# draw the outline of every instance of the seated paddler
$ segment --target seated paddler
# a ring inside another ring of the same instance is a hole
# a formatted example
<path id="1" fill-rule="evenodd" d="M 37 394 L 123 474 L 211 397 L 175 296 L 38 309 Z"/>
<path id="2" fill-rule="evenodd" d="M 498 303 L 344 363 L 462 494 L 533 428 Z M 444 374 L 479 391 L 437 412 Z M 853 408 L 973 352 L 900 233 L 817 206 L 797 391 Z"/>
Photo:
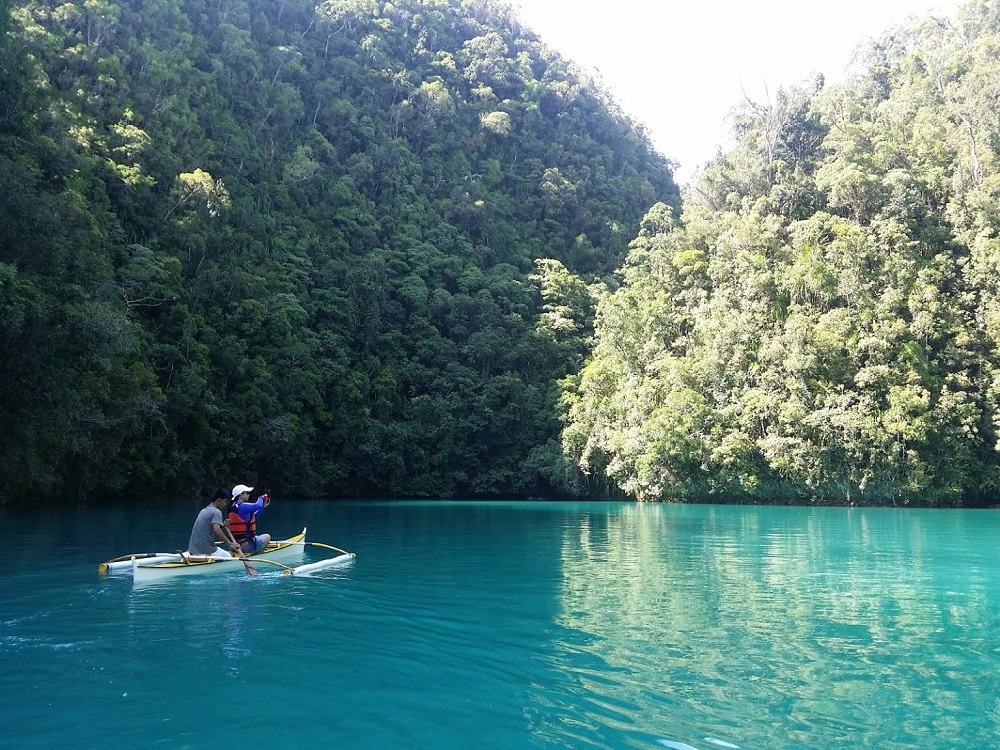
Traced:
<path id="1" fill-rule="evenodd" d="M 229 500 L 229 494 L 222 488 L 217 488 L 213 494 L 211 501 L 200 511 L 194 523 L 189 540 L 188 554 L 192 556 L 219 557 L 231 557 L 231 553 L 224 548 L 216 546 L 216 539 L 235 553 L 239 553 L 240 548 L 226 533 L 222 511 Z"/>
<path id="2" fill-rule="evenodd" d="M 237 484 L 232 490 L 232 495 L 227 518 L 229 530 L 242 549 L 246 553 L 258 552 L 264 549 L 271 539 L 270 534 L 258 534 L 257 522 L 260 515 L 269 504 L 270 500 L 267 493 L 261 494 L 254 503 L 249 500 L 253 487 L 241 484 Z"/>

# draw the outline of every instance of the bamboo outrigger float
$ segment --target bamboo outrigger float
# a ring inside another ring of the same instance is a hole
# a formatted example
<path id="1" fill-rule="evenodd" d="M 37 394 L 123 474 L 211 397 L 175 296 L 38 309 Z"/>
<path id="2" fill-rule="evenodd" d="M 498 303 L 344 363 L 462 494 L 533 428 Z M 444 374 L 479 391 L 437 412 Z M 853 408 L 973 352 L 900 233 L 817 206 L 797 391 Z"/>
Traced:
<path id="1" fill-rule="evenodd" d="M 98 571 L 103 574 L 127 573 L 131 574 L 133 563 L 143 566 L 163 562 L 181 562 L 181 553 L 143 552 L 120 556 L 99 564 Z"/>
<path id="2" fill-rule="evenodd" d="M 142 553 L 119 557 L 99 565 L 99 571 L 103 573 L 131 572 L 134 582 L 141 583 L 164 580 L 182 576 L 244 571 L 256 575 L 257 571 L 250 564 L 260 564 L 278 569 L 284 574 L 305 574 L 348 563 L 355 558 L 355 554 L 322 543 L 306 541 L 306 528 L 301 533 L 287 539 L 271 541 L 264 550 L 241 557 L 222 558 L 193 556 L 186 553 Z M 339 552 L 338 556 L 311 563 L 302 564 L 306 544 Z"/>

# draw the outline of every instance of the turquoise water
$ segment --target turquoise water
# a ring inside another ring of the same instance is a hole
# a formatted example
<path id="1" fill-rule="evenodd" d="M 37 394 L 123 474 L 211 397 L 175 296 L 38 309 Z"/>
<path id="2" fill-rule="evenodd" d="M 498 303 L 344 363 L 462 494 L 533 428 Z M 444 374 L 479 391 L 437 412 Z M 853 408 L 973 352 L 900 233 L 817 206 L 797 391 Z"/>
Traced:
<path id="1" fill-rule="evenodd" d="M 182 547 L 197 508 L 186 505 L 0 515 L 7 551 L 6 586 L 0 601 L 0 748 L 211 748 L 275 743 L 278 748 L 672 748 L 781 750 L 793 748 L 995 748 L 1000 736 L 1000 514 L 995 511 L 930 511 L 558 503 L 275 503 L 268 512 L 265 529 L 286 537 L 308 524 L 311 538 L 357 552 L 355 564 L 308 577 L 225 575 L 135 589 L 129 577 L 99 577 L 96 564 L 117 554 Z"/>

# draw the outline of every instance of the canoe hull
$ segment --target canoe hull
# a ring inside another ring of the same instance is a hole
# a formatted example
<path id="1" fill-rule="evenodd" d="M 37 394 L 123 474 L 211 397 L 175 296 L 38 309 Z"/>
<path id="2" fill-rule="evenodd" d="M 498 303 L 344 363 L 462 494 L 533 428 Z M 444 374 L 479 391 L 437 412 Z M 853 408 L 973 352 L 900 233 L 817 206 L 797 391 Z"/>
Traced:
<path id="1" fill-rule="evenodd" d="M 220 573 L 246 573 L 242 558 L 206 558 L 190 557 L 188 563 L 173 561 L 150 564 L 135 560 L 132 566 L 133 581 L 141 583 L 173 579 L 178 577 L 198 575 L 212 575 Z M 245 557 L 259 571 L 270 572 L 279 572 L 282 567 L 262 561 L 269 561 L 292 567 L 301 563 L 304 555 L 306 532 L 305 527 L 301 533 L 287 539 L 272 541 L 265 550 Z"/>
<path id="2" fill-rule="evenodd" d="M 182 560 L 178 553 L 139 553 L 134 555 L 126 556 L 109 561 L 100 563 L 98 567 L 98 572 L 104 574 L 111 574 L 122 573 L 131 575 L 133 564 L 137 564 L 141 566 L 169 562 L 176 562 Z"/>

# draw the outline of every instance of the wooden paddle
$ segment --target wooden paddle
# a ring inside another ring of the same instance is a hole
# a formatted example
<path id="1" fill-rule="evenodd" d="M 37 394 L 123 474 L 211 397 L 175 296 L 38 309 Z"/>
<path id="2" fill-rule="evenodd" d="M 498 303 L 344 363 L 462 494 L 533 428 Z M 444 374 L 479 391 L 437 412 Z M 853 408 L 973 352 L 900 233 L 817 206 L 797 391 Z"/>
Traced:
<path id="1" fill-rule="evenodd" d="M 236 545 L 239 551 L 239 556 L 243 563 L 247 573 L 251 576 L 258 576 L 259 572 L 250 564 L 240 545 L 236 541 L 228 527 L 224 525 L 223 528 L 226 534 L 234 545 Z"/>
<path id="2" fill-rule="evenodd" d="M 259 573 L 250 563 L 242 549 L 240 547 L 240 558 L 243 563 L 247 573 L 251 576 L 258 576 Z"/>
<path id="3" fill-rule="evenodd" d="M 279 562 L 261 558 L 254 560 L 258 564 L 266 564 L 276 566 L 281 568 L 284 570 L 289 571 L 293 569 L 292 567 Z"/>

